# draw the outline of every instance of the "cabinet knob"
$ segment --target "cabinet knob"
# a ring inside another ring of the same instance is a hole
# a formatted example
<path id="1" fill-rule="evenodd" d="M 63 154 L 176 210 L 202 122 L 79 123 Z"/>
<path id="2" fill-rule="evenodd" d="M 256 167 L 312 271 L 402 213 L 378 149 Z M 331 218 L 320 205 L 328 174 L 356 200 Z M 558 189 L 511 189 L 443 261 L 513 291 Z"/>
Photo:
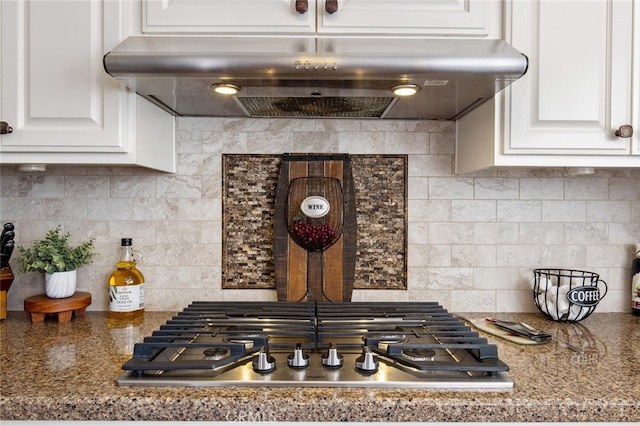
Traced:
<path id="1" fill-rule="evenodd" d="M 300 14 L 305 14 L 308 10 L 308 0 L 296 0 L 295 3 L 295 10 Z"/>
<path id="2" fill-rule="evenodd" d="M 8 134 L 13 132 L 13 128 L 6 122 L 2 121 L 0 121 L 0 134 Z"/>
<path id="3" fill-rule="evenodd" d="M 325 0 L 325 10 L 328 14 L 332 14 L 338 11 L 338 0 Z"/>
<path id="4" fill-rule="evenodd" d="M 630 125 L 621 125 L 615 132 L 615 136 L 619 137 L 620 138 L 628 138 L 632 137 L 633 133 L 633 127 Z"/>

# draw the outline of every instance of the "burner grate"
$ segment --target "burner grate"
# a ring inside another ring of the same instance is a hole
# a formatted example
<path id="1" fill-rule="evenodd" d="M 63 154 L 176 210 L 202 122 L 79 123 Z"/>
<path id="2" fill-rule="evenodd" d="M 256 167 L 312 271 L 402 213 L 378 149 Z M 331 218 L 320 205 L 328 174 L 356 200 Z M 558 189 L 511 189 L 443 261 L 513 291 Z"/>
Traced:
<path id="1" fill-rule="evenodd" d="M 348 310 L 343 304 L 327 303 L 318 303 L 318 341 L 327 344 L 334 336 L 351 337 L 362 335 L 366 338 L 365 344 L 378 354 L 387 356 L 400 363 L 421 370 L 450 370 L 490 372 L 507 371 L 508 367 L 498 359 L 497 347 L 478 335 L 478 333 L 449 313 L 437 303 L 394 303 L 350 302 Z M 424 362 L 412 360 L 403 355 L 403 350 L 421 348 L 440 352 L 447 351 L 449 355 Z M 407 340 L 400 342 L 388 342 L 384 334 L 399 333 L 407 335 Z"/>

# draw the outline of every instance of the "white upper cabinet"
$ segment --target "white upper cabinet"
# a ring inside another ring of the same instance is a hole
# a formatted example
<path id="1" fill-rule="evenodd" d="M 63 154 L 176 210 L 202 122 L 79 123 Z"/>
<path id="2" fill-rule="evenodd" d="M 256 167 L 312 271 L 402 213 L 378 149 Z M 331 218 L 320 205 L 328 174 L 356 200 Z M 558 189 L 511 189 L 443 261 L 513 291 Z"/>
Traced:
<path id="1" fill-rule="evenodd" d="M 639 146 L 640 73 L 639 44 L 640 8 L 630 0 L 540 1 L 516 1 L 506 2 L 506 40 L 529 57 L 530 66 L 526 75 L 514 83 L 496 98 L 458 121 L 458 172 L 462 173 L 494 166 L 640 167 Z M 634 130 L 633 137 L 623 137 L 630 125 Z"/>
<path id="2" fill-rule="evenodd" d="M 631 112 L 632 6 L 630 1 L 570 1 L 514 2 L 512 8 L 511 43 L 519 50 L 528 54 L 531 64 L 528 76 L 511 88 L 511 141 L 506 152 L 535 151 L 604 154 L 629 153 L 629 139 L 615 137 L 615 131 L 619 126 L 631 124 Z"/>
<path id="3" fill-rule="evenodd" d="M 125 14 L 128 2 L 112 1 L 87 1 L 25 0 L 1 2 L 1 82 L 0 119 L 12 127 L 13 132 L 0 135 L 0 162 L 4 164 L 40 163 L 45 164 L 106 164 L 139 165 L 166 171 L 175 171 L 174 118 L 122 87 L 116 80 L 106 74 L 102 66 L 102 55 L 127 36 Z"/>
<path id="4" fill-rule="evenodd" d="M 143 33 L 163 33 L 170 32 L 244 34 L 252 34 L 269 32 L 290 33 L 312 33 L 315 29 L 315 14 L 316 0 L 309 0 L 305 2 L 292 0 L 143 0 Z"/>
<path id="5" fill-rule="evenodd" d="M 337 1 L 337 12 L 328 13 L 332 3 L 322 0 L 318 0 L 318 34 L 405 34 L 463 36 L 501 38 L 500 34 L 494 29 L 499 28 L 501 13 L 499 0 L 403 0 L 399 1 L 383 0 L 347 0 Z"/>
<path id="6" fill-rule="evenodd" d="M 423 35 L 469 36 L 499 38 L 496 28 L 500 26 L 500 2 L 492 0 L 260 0 L 253 1 L 222 0 L 145 0 L 143 4 L 143 33 L 210 33 L 233 34 L 290 34 L 309 35 L 320 34 L 331 35 L 335 34 L 404 35 L 416 34 Z"/>

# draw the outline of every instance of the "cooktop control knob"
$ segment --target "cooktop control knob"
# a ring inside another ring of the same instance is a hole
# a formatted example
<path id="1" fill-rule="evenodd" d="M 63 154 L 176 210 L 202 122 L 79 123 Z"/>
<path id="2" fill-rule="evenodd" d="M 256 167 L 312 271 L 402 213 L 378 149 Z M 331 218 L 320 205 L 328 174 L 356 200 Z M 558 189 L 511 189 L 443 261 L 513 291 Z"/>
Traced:
<path id="1" fill-rule="evenodd" d="M 333 343 L 330 343 L 327 351 L 321 355 L 321 359 L 322 365 L 331 368 L 339 368 L 343 365 L 344 361 L 344 357 L 338 353 L 337 349 Z"/>
<path id="2" fill-rule="evenodd" d="M 301 346 L 302 345 L 298 343 L 293 353 L 287 356 L 287 360 L 289 367 L 301 369 L 301 368 L 305 368 L 309 366 L 309 355 L 303 353 Z"/>
<path id="3" fill-rule="evenodd" d="M 271 372 L 275 369 L 276 365 L 275 358 L 272 357 L 269 352 L 268 347 L 262 347 L 257 355 L 254 359 L 252 363 L 254 371 L 261 373 L 267 373 Z"/>
<path id="4" fill-rule="evenodd" d="M 356 359 L 356 369 L 366 373 L 373 373 L 377 371 L 378 367 L 378 361 L 377 357 L 373 354 L 368 346 L 363 346 L 363 350 L 361 355 Z"/>

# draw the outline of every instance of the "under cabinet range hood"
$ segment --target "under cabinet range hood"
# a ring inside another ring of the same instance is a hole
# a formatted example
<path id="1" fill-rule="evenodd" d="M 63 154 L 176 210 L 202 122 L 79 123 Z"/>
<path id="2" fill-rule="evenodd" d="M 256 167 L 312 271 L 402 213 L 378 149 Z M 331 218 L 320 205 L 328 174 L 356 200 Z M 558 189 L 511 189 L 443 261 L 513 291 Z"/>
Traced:
<path id="1" fill-rule="evenodd" d="M 129 38 L 104 56 L 104 67 L 108 73 L 142 96 L 176 116 L 317 118 L 429 119 L 438 120 L 455 120 L 491 98 L 527 72 L 528 58 L 501 40 L 437 39 L 242 37 L 186 36 L 138 36 Z M 401 91 L 416 92 L 409 96 Z"/>

